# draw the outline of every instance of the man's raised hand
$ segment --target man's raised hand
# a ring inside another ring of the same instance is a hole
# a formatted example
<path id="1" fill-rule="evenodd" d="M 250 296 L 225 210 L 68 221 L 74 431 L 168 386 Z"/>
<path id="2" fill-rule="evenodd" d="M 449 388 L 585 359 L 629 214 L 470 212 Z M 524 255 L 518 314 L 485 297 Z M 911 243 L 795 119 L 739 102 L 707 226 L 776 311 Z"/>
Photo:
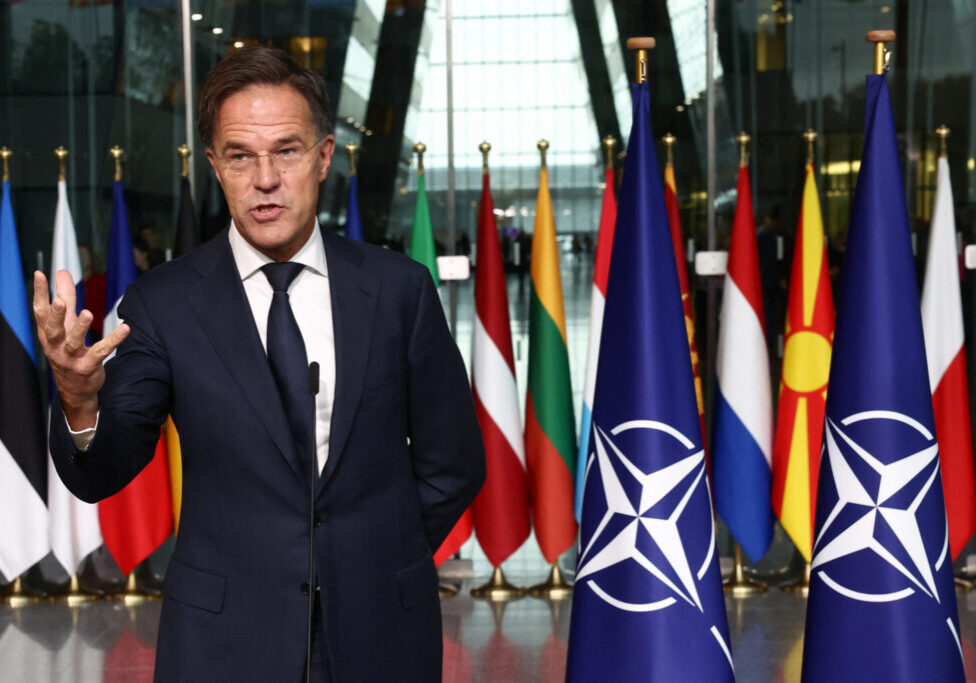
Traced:
<path id="1" fill-rule="evenodd" d="M 131 332 L 127 324 L 121 324 L 106 337 L 90 347 L 86 346 L 85 339 L 92 322 L 92 313 L 85 309 L 76 315 L 76 290 L 70 271 L 62 270 L 55 274 L 56 296 L 50 300 L 47 277 L 40 271 L 35 271 L 33 308 L 40 343 L 49 361 L 65 414 L 71 428 L 76 431 L 95 426 L 98 409 L 98 393 L 105 380 L 103 362 Z"/>

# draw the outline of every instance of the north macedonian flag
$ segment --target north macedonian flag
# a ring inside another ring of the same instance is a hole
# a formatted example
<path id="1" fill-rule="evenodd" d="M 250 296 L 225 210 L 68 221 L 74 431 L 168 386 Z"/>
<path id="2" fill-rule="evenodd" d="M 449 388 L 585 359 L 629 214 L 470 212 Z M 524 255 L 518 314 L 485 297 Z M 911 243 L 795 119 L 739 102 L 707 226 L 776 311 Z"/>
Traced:
<path id="1" fill-rule="evenodd" d="M 576 541 L 577 528 L 574 512 L 574 484 L 576 441 L 566 335 L 566 328 L 555 225 L 549 191 L 547 169 L 543 164 L 540 174 L 530 269 L 532 286 L 529 316 L 529 371 L 525 426 L 525 442 L 534 529 L 543 555 L 551 564 Z"/>
<path id="2" fill-rule="evenodd" d="M 772 467 L 772 498 L 773 508 L 783 527 L 807 562 L 811 560 L 818 471 L 820 464 L 826 393 L 834 325 L 834 313 L 822 220 L 812 161 L 807 161 L 802 203 L 797 229 L 788 300 L 783 359 Z"/>

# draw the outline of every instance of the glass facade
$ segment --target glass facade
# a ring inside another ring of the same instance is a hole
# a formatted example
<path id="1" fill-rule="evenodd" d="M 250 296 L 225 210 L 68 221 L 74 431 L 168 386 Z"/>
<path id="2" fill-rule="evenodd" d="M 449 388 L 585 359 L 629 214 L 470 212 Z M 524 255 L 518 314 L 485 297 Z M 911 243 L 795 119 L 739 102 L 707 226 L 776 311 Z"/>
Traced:
<path id="1" fill-rule="evenodd" d="M 536 140 L 546 137 L 556 224 L 562 246 L 570 357 L 577 407 L 583 380 L 592 258 L 602 190 L 601 138 L 609 133 L 625 141 L 630 129 L 633 58 L 624 43 L 629 36 L 652 35 L 658 40 L 650 64 L 653 130 L 677 136 L 675 159 L 678 192 L 689 257 L 709 245 L 708 202 L 715 206 L 713 234 L 717 248 L 725 246 L 734 214 L 739 130 L 752 136 L 751 177 L 757 223 L 767 236 L 771 256 L 763 273 L 772 374 L 778 375 L 788 267 L 799 207 L 806 147 L 800 134 L 809 127 L 817 132 L 816 167 L 833 275 L 839 272 L 862 142 L 865 79 L 873 64 L 866 29 L 895 29 L 898 33 L 889 75 L 903 163 L 903 174 L 921 274 L 931 212 L 939 144 L 933 130 L 944 122 L 951 130 L 948 152 L 961 245 L 976 243 L 976 5 L 969 0 L 751 0 L 717 3 L 713 101 L 708 101 L 705 0 L 537 0 L 464 0 L 452 2 L 452 57 L 456 235 L 474 241 L 481 188 L 480 141 L 488 140 L 496 216 L 506 241 L 518 381 L 525 388 L 527 293 L 524 256 L 514 245 L 532 231 L 539 164 Z M 131 226 L 161 260 L 172 243 L 180 192 L 177 146 L 186 141 L 183 41 L 180 0 L 14 0 L 0 5 L 0 143 L 15 151 L 10 172 L 25 269 L 48 264 L 56 198 L 56 145 L 67 146 L 69 196 L 80 241 L 90 247 L 95 271 L 103 268 L 111 210 L 112 144 L 125 149 L 125 187 Z M 330 231 L 344 228 L 349 167 L 343 145 L 360 144 L 360 200 L 368 240 L 403 249 L 417 200 L 413 143 L 426 143 L 427 188 L 436 238 L 443 253 L 454 248 L 448 236 L 447 37 L 446 0 L 191 0 L 190 73 L 195 91 L 220 57 L 247 44 L 279 46 L 325 77 L 336 121 L 337 154 L 319 201 L 319 219 Z M 196 198 L 205 237 L 223 228 L 229 216 L 198 139 L 194 141 L 193 170 Z M 703 370 L 708 380 L 718 319 L 707 293 L 721 284 L 693 277 Z M 459 346 L 468 355 L 473 308 L 470 282 L 457 287 Z M 792 546 L 780 532 L 761 568 L 778 572 L 791 562 Z M 715 197 L 708 197 L 707 106 L 715 110 Z M 966 271 L 963 286 L 967 330 L 976 330 L 971 310 L 976 278 Z M 518 556 L 524 570 L 541 571 L 541 559 L 531 542 Z M 726 536 L 720 549 L 727 556 L 731 547 Z"/>

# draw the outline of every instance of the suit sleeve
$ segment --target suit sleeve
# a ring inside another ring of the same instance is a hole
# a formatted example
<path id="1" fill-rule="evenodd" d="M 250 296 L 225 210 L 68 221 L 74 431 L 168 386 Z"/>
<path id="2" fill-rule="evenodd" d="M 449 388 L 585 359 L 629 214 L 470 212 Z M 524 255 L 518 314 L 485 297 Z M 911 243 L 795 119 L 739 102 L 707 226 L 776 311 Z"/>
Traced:
<path id="1" fill-rule="evenodd" d="M 416 297 L 418 304 L 408 350 L 409 425 L 412 460 L 429 544 L 432 549 L 439 547 L 453 526 L 481 489 L 485 478 L 485 458 L 482 438 L 463 361 L 447 326 L 440 301 L 428 272 L 424 270 L 419 278 Z"/>
<path id="2" fill-rule="evenodd" d="M 131 328 L 130 334 L 117 350 L 115 355 L 106 365 L 106 380 L 99 394 L 99 416 L 94 438 L 86 451 L 79 450 L 71 436 L 57 394 L 52 406 L 50 439 L 51 455 L 58 473 L 68 489 L 83 501 L 93 503 L 117 493 L 135 477 L 151 460 L 160 434 L 160 427 L 169 411 L 171 393 L 169 364 L 137 289 L 129 287 L 119 307 L 119 315 Z"/>

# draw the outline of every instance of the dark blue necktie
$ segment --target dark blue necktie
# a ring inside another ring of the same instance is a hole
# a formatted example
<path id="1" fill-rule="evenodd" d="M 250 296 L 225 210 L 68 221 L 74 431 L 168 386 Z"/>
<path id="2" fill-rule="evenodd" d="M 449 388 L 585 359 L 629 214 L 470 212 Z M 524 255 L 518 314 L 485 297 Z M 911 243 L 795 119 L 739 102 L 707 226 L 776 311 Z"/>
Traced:
<path id="1" fill-rule="evenodd" d="M 267 352 L 272 372 L 276 382 L 291 431 L 298 461 L 307 471 L 311 464 L 311 433 L 314 417 L 314 397 L 308 393 L 308 362 L 303 338 L 289 302 L 288 287 L 303 269 L 303 264 L 292 262 L 268 263 L 261 268 L 273 290 L 273 297 L 269 312 L 267 330 Z"/>

